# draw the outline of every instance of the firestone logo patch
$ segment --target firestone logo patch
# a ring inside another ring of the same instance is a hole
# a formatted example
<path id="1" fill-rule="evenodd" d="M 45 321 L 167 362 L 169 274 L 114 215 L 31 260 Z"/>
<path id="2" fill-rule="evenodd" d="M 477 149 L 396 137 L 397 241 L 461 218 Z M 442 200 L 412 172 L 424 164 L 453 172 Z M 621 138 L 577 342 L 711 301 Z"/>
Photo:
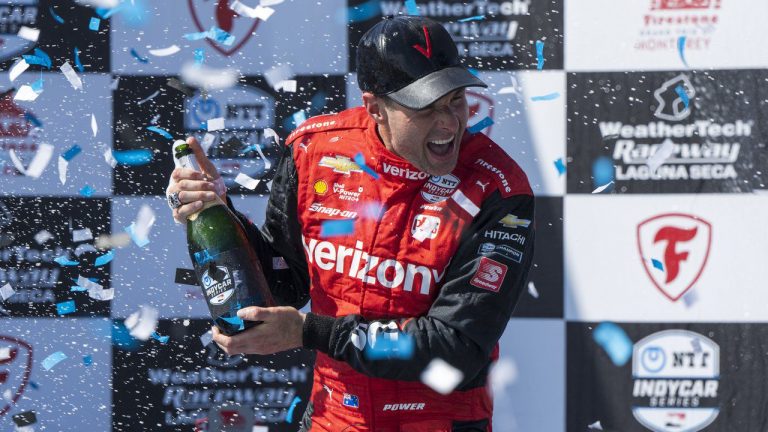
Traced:
<path id="1" fill-rule="evenodd" d="M 4 398 L 0 399 L 4 404 L 0 404 L 0 418 L 2 418 L 16 403 L 24 392 L 29 382 L 29 378 L 32 370 L 32 356 L 33 350 L 31 345 L 19 339 L 8 336 L 0 335 L 0 395 L 4 395 L 10 392 L 10 400 Z"/>
<path id="2" fill-rule="evenodd" d="M 194 24 L 200 32 L 207 31 L 214 25 L 232 35 L 235 36 L 235 41 L 231 46 L 227 46 L 220 43 L 209 38 L 205 39 L 212 47 L 225 56 L 230 56 L 239 51 L 256 31 L 261 21 L 258 19 L 252 19 L 240 16 L 229 7 L 230 0 L 188 0 L 188 4 Z"/>
<path id="3" fill-rule="evenodd" d="M 687 214 L 671 213 L 652 217 L 637 225 L 637 241 L 642 262 L 648 276 L 661 293 L 672 301 L 676 301 L 692 288 L 704 271 L 711 248 L 712 228 L 710 223 L 699 217 Z"/>
<path id="4" fill-rule="evenodd" d="M 642 15 L 642 25 L 638 33 L 638 37 L 634 45 L 635 51 L 678 51 L 679 36 L 685 36 L 683 50 L 689 50 L 704 51 L 709 49 L 712 37 L 719 22 L 719 12 L 721 5 L 721 0 L 647 0 L 649 5 L 647 12 Z"/>
<path id="5" fill-rule="evenodd" d="M 637 421 L 650 430 L 661 432 L 696 431 L 704 429 L 716 419 L 720 410 L 718 396 L 720 375 L 719 362 L 719 346 L 712 340 L 700 334 L 685 330 L 666 330 L 649 335 L 635 344 L 633 349 L 632 368 L 633 385 L 632 396 L 633 415 Z"/>

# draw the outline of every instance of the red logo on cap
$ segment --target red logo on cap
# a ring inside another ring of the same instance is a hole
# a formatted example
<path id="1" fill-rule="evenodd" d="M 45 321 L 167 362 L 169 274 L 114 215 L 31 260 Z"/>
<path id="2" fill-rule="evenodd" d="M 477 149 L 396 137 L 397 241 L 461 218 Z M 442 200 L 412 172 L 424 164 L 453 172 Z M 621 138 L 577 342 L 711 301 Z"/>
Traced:
<path id="1" fill-rule="evenodd" d="M 423 26 L 423 31 L 425 36 L 426 44 L 426 49 L 420 45 L 416 44 L 412 46 L 416 49 L 429 59 L 431 59 L 432 50 L 431 49 L 431 42 L 429 36 L 428 30 L 426 26 Z"/>

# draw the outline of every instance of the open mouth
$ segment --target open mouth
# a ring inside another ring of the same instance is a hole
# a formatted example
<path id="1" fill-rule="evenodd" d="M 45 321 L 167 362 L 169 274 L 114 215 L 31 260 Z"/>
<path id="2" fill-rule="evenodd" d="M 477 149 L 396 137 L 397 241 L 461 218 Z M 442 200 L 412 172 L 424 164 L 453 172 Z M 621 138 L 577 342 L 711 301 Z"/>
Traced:
<path id="1" fill-rule="evenodd" d="M 438 156 L 444 156 L 448 155 L 452 151 L 454 143 L 454 137 L 452 136 L 443 140 L 436 140 L 428 142 L 427 146 L 431 152 Z"/>

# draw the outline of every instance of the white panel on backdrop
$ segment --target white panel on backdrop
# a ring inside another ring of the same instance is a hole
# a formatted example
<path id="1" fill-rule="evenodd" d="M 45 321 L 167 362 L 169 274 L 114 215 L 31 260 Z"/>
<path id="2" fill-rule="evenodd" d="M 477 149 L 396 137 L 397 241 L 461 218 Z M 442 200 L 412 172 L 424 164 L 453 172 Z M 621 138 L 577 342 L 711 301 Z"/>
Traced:
<path id="1" fill-rule="evenodd" d="M 98 74 L 80 74 L 84 90 L 75 90 L 60 72 L 35 72 L 27 71 L 14 82 L 17 88 L 42 79 L 43 91 L 37 99 L 31 102 L 13 101 L 10 94 L 0 101 L 0 120 L 3 125 L 0 132 L 0 181 L 2 194 L 18 196 L 78 196 L 80 190 L 88 185 L 93 191 L 93 196 L 110 196 L 112 184 L 112 168 L 104 159 L 104 146 L 112 146 L 112 96 L 109 76 Z M 15 169 L 9 150 L 13 150 L 26 170 L 43 143 L 54 146 L 52 157 L 39 178 L 24 176 Z M 64 185 L 61 183 L 58 159 L 76 144 L 82 150 L 68 161 Z M 0 93 L 8 91 L 14 84 L 0 85 Z M 96 120 L 96 134 L 92 126 L 92 114 Z"/>
<path id="2" fill-rule="evenodd" d="M 689 2 L 662 0 L 640 0 L 626 1 L 604 0 L 565 0 L 565 67 L 567 71 L 652 70 L 673 70 L 688 67 L 695 69 L 725 69 L 758 68 L 768 66 L 768 55 L 758 55 L 747 41 L 766 40 L 768 29 L 764 24 L 764 17 L 768 15 L 768 2 L 761 0 L 712 0 Z M 678 46 L 681 36 L 685 37 L 682 47 L 682 55 Z"/>
<path id="3" fill-rule="evenodd" d="M 494 406 L 493 429 L 504 432 L 563 431 L 565 420 L 565 324 L 562 320 L 548 319 L 513 319 L 508 324 L 500 340 L 500 358 L 492 375 L 494 384 Z"/>
<path id="4" fill-rule="evenodd" d="M 132 243 L 128 247 L 117 250 L 112 265 L 112 285 L 115 289 L 115 296 L 112 306 L 112 317 L 123 318 L 138 310 L 141 305 L 147 305 L 158 309 L 161 318 L 210 318 L 200 287 L 175 283 L 175 272 L 177 268 L 192 269 L 187 247 L 185 226 L 174 223 L 164 197 L 135 197 L 133 198 L 112 198 L 113 219 L 112 232 L 120 232 L 133 221 L 142 205 L 149 205 L 156 214 L 156 220 L 150 231 L 148 244 L 141 249 Z M 232 193 L 230 195 L 236 208 L 260 226 L 264 219 L 267 197 L 251 196 L 246 197 Z"/>
<path id="5" fill-rule="evenodd" d="M 215 68 L 234 68 L 246 75 L 261 74 L 279 64 L 290 64 L 293 72 L 299 74 L 344 73 L 347 68 L 347 35 L 345 13 L 346 5 L 345 0 L 324 0 L 321 4 L 299 0 L 289 0 L 273 7 L 276 12 L 266 21 L 231 16 L 235 13 L 226 7 L 227 3 L 201 0 L 144 1 L 148 9 L 144 23 L 139 26 L 127 25 L 118 13 L 111 21 L 112 57 L 112 70 L 127 74 L 143 75 L 147 74 L 164 75 L 178 73 L 182 64 L 195 62 L 195 49 L 204 49 L 204 65 Z M 214 25 L 228 32 L 236 38 L 229 46 L 210 39 L 188 41 L 182 35 L 207 31 Z M 161 57 L 151 55 L 148 50 L 168 47 L 176 44 L 182 49 L 175 54 Z M 148 62 L 144 63 L 135 58 L 131 50 Z"/>
<path id="6" fill-rule="evenodd" d="M 768 275 L 765 259 L 768 254 L 768 228 L 765 223 L 765 216 L 768 212 L 768 195 L 672 194 L 668 195 L 604 196 L 566 196 L 565 201 L 566 319 L 583 321 L 658 322 L 768 322 L 768 295 L 761 287 Z"/>
<path id="7" fill-rule="evenodd" d="M 478 88 L 467 88 L 467 97 L 470 108 L 469 127 L 489 116 L 495 123 L 483 131 L 510 154 L 526 173 L 534 193 L 543 196 L 562 196 L 565 191 L 565 174 L 561 175 L 554 164 L 557 159 L 565 159 L 566 128 L 565 121 L 566 100 L 565 95 L 565 73 L 561 71 L 518 71 L 514 72 L 480 72 L 480 78 L 490 86 L 486 89 Z M 362 102 L 361 93 L 357 85 L 354 74 L 349 74 L 347 82 L 347 107 L 360 106 Z"/>
<path id="8" fill-rule="evenodd" d="M 9 401 L 2 394 L 10 394 L 15 401 L 0 419 L 2 430 L 12 430 L 11 416 L 27 411 L 35 411 L 37 419 L 33 429 L 67 432 L 82 431 L 106 431 L 111 429 L 111 377 L 112 371 L 111 320 L 95 318 L 11 318 L 2 318 L 0 322 L 0 349 L 11 348 L 11 358 L 3 360 L 2 372 L 7 372 L 0 383 L 0 413 Z M 67 357 L 57 363 L 43 361 L 58 351 Z M 43 365 L 50 366 L 49 371 Z"/>

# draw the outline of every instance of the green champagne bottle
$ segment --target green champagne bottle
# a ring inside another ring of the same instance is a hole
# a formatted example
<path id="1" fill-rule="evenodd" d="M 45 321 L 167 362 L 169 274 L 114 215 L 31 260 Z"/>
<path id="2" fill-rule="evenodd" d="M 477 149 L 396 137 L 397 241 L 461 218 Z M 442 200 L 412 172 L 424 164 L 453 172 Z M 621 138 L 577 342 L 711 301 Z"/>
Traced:
<path id="1" fill-rule="evenodd" d="M 258 258 L 249 243 L 246 232 L 239 219 L 218 196 L 215 201 L 206 202 L 202 209 L 189 217 L 186 225 L 189 254 L 197 277 L 214 322 L 224 334 L 232 335 L 258 324 L 260 322 L 244 321 L 237 317 L 237 310 L 250 306 L 269 307 L 275 305 Z M 178 162 L 177 166 L 199 170 L 191 148 L 185 141 L 177 140 L 173 146 L 174 157 Z"/>

